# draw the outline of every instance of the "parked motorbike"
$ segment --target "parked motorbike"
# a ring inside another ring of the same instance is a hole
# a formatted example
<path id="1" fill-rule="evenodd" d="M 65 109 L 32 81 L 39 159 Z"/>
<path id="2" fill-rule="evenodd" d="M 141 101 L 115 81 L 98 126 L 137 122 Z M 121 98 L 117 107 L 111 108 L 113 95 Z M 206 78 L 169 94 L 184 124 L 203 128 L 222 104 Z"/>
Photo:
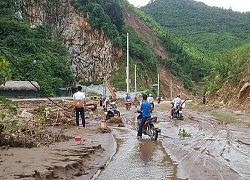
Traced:
<path id="1" fill-rule="evenodd" d="M 187 100 L 185 100 L 180 104 L 176 104 L 172 107 L 173 109 L 173 114 L 172 119 L 177 118 L 175 119 L 183 120 L 184 116 L 183 118 L 183 114 L 182 110 L 185 106 L 185 101 Z"/>
<path id="2" fill-rule="evenodd" d="M 154 117 L 148 118 L 145 123 L 143 127 L 142 132 L 144 135 L 148 135 L 152 140 L 157 140 L 158 136 L 158 135 L 161 131 L 161 128 L 160 130 L 157 123 L 156 125 L 157 119 L 157 118 L 155 115 Z M 142 114 L 139 110 L 138 112 L 139 114 L 137 118 L 137 123 L 138 123 L 137 127 L 139 130 L 139 126 L 141 122 L 142 118 Z"/>
<path id="3" fill-rule="evenodd" d="M 117 107 L 115 102 L 111 102 L 108 106 L 105 112 L 106 118 L 107 119 L 109 119 L 115 116 L 121 117 L 120 116 L 120 112 Z"/>
<path id="4" fill-rule="evenodd" d="M 130 99 L 126 100 L 125 106 L 126 104 L 126 109 L 129 111 L 131 107 L 131 100 Z"/>

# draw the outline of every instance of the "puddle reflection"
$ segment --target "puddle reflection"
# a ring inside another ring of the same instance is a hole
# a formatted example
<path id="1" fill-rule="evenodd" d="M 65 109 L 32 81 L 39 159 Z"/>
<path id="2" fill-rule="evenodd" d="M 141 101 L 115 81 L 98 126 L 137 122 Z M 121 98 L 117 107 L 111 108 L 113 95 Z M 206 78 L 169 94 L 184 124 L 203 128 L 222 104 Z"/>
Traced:
<path id="1" fill-rule="evenodd" d="M 139 144 L 139 150 L 140 156 L 144 163 L 144 165 L 147 165 L 148 163 L 153 161 L 153 155 L 157 148 L 157 141 L 147 140 L 141 140 L 141 142 Z"/>

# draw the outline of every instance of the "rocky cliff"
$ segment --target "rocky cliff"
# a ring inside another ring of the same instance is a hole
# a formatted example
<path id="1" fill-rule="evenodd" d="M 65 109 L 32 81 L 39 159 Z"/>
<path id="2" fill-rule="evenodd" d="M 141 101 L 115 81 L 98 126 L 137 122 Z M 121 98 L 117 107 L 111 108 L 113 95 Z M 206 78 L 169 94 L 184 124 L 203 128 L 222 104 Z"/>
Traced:
<path id="1" fill-rule="evenodd" d="M 103 31 L 94 29 L 89 25 L 88 17 L 84 17 L 82 13 L 76 11 L 70 4 L 70 0 L 21 0 L 19 1 L 23 16 L 28 18 L 30 25 L 35 28 L 37 25 L 46 24 L 51 25 L 52 29 L 52 33 L 55 37 L 64 42 L 67 47 L 69 51 L 70 56 L 71 70 L 80 81 L 88 81 L 99 80 L 107 76 L 114 70 L 118 68 L 117 64 L 122 56 L 122 50 L 117 48 L 113 46 L 111 41 L 107 37 Z"/>

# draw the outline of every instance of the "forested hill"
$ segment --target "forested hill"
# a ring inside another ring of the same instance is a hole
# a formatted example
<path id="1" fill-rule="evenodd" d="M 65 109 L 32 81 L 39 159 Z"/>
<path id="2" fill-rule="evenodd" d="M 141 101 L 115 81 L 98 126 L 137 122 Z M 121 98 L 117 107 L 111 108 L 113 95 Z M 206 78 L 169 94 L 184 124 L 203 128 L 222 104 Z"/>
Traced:
<path id="1" fill-rule="evenodd" d="M 194 43 L 199 47 L 207 50 L 216 51 L 226 50 L 235 48 L 249 41 L 250 33 L 250 12 L 243 13 L 234 11 L 230 9 L 226 9 L 215 7 L 211 7 L 201 2 L 197 2 L 193 0 L 155 0 L 140 9 L 152 17 L 163 26 L 169 29 L 173 30 L 180 36 L 190 43 Z"/>

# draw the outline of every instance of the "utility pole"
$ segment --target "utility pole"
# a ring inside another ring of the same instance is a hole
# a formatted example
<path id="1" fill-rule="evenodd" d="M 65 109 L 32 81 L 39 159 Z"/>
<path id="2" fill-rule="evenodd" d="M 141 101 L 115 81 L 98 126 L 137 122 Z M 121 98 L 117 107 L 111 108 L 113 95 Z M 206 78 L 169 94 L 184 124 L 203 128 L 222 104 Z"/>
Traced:
<path id="1" fill-rule="evenodd" d="M 157 95 L 161 94 L 160 93 L 160 86 L 159 73 L 158 76 L 158 87 L 157 92 L 158 94 Z"/>
<path id="2" fill-rule="evenodd" d="M 136 71 L 136 63 L 135 65 L 135 97 L 137 97 L 137 84 L 136 79 L 137 81 L 136 77 L 137 79 L 136 74 L 137 76 Z"/>
<path id="3" fill-rule="evenodd" d="M 127 75 L 126 79 L 127 87 L 127 93 L 130 94 L 130 91 L 129 82 L 130 84 L 129 79 L 130 81 L 129 76 L 129 33 L 127 33 L 127 60 L 126 75 Z"/>
<path id="4" fill-rule="evenodd" d="M 173 96 L 172 95 L 172 77 L 171 79 L 171 86 L 170 86 L 171 98 L 171 100 Z"/>
<path id="5" fill-rule="evenodd" d="M 106 78 L 103 78 L 103 94 L 106 99 L 106 87 L 105 82 Z"/>

